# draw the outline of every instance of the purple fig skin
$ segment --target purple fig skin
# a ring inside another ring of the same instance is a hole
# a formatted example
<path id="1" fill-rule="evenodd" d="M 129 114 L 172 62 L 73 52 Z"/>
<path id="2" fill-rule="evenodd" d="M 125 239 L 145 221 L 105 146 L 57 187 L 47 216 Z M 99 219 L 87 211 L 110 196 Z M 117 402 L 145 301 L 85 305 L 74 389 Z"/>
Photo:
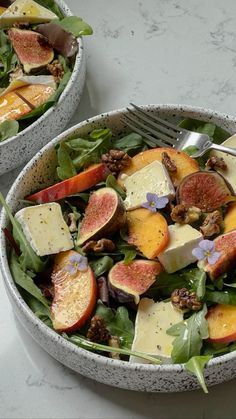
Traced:
<path id="1" fill-rule="evenodd" d="M 36 31 L 41 34 L 47 39 L 51 46 L 65 57 L 68 58 L 73 56 L 77 53 L 78 49 L 77 39 L 70 33 L 65 30 L 59 25 L 53 22 L 48 23 L 37 25 Z"/>
<path id="2" fill-rule="evenodd" d="M 225 186 L 225 196 L 235 195 L 234 194 L 232 187 L 221 174 L 218 173 L 213 171 L 198 171 L 200 172 L 195 172 L 190 174 L 183 178 L 183 179 L 177 189 L 176 194 L 176 198 L 177 204 L 182 204 L 182 203 L 189 207 L 193 206 L 197 207 L 203 211 L 208 212 L 213 211 L 217 209 L 224 204 L 220 205 L 216 205 L 214 199 L 210 197 L 208 202 L 206 198 L 206 200 L 205 205 L 199 206 L 195 203 L 190 204 L 186 202 L 186 204 L 183 200 L 181 194 L 182 194 L 182 190 L 187 179 L 189 179 L 193 177 L 199 176 L 199 184 L 200 182 L 200 177 L 204 175 L 214 176 L 215 178 L 219 180 L 219 188 L 224 182 Z M 212 189 L 207 190 L 209 198 L 211 195 L 211 190 Z M 194 195 L 195 191 L 193 191 Z"/>
<path id="3" fill-rule="evenodd" d="M 108 287 L 107 280 L 104 276 L 97 278 L 98 297 L 105 305 L 109 306 L 109 291 Z"/>
<path id="4" fill-rule="evenodd" d="M 116 196 L 116 207 L 111 215 L 110 219 L 106 223 L 99 227 L 93 232 L 91 231 L 87 234 L 83 234 L 79 236 L 77 241 L 77 245 L 81 246 L 90 240 L 97 240 L 105 237 L 106 238 L 110 237 L 124 226 L 126 222 L 126 211 L 122 200 L 112 188 L 103 188 L 96 191 L 92 194 L 99 194 L 102 200 L 102 193 L 110 193 Z M 85 218 L 86 216 L 86 210 L 85 212 Z M 83 219 L 81 225 L 83 225 Z"/>
<path id="5" fill-rule="evenodd" d="M 134 295 L 128 293 L 112 285 L 110 281 L 108 279 L 108 289 L 110 294 L 113 299 L 122 304 L 132 302 L 134 302 Z"/>

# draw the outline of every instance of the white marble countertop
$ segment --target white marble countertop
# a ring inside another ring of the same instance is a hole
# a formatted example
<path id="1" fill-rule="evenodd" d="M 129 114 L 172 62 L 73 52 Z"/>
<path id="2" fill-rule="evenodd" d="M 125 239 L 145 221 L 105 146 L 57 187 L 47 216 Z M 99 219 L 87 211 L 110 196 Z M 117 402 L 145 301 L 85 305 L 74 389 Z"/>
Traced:
<path id="1" fill-rule="evenodd" d="M 181 103 L 202 106 L 235 115 L 236 79 L 236 35 L 235 24 L 236 4 L 235 0 L 228 0 L 224 2 L 220 0 L 119 0 L 66 0 L 74 13 L 81 16 L 94 27 L 94 36 L 84 40 L 87 54 L 87 79 L 83 96 L 80 104 L 71 124 L 102 112 L 126 106 L 131 100 L 139 104 L 156 103 Z M 0 281 L 0 419 L 79 418 L 183 418 L 189 419 L 198 418 L 235 418 L 235 390 L 236 380 L 211 388 L 208 396 L 199 391 L 179 394 L 149 394 L 132 392 L 108 387 L 85 378 L 72 372 L 58 363 L 34 343 L 13 315 L 2 281 Z M 0 177 L 0 189 L 6 194 L 19 170 Z"/>

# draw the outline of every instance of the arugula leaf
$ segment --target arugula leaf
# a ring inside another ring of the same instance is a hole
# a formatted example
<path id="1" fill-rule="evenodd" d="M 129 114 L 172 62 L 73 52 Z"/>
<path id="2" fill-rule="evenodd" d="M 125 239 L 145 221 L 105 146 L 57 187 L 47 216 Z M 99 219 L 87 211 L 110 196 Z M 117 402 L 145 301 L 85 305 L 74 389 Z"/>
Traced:
<path id="1" fill-rule="evenodd" d="M 117 249 L 120 254 L 124 255 L 124 262 L 125 264 L 129 264 L 131 261 L 135 259 L 138 253 L 138 251 L 131 245 L 130 245 L 125 241 L 121 239 L 118 239 L 115 243 Z"/>
<path id="2" fill-rule="evenodd" d="M 3 30 L 0 30 L 0 61 L 3 65 L 3 69 L 0 73 L 0 87 L 7 87 L 9 83 L 9 72 L 13 70 L 18 62 L 17 56 L 16 55 L 13 50 L 12 46 L 7 36 Z"/>
<path id="3" fill-rule="evenodd" d="M 185 276 L 179 272 L 175 274 L 169 274 L 165 272 L 159 274 L 156 280 L 147 291 L 144 295 L 150 298 L 155 298 L 160 296 L 165 297 L 169 297 L 174 290 L 180 288 L 187 287 L 188 283 Z"/>
<path id="4" fill-rule="evenodd" d="M 93 30 L 90 25 L 83 21 L 81 17 L 75 16 L 69 16 L 64 18 L 58 22 L 55 22 L 68 32 L 72 33 L 75 37 L 77 37 L 87 35 L 91 35 L 93 34 Z"/>
<path id="5" fill-rule="evenodd" d="M 196 293 L 197 297 L 201 300 L 202 300 L 205 294 L 206 286 L 206 278 L 207 278 L 206 274 L 207 273 L 202 270 L 198 269 L 195 269 L 191 271 L 194 276 L 194 279 L 192 279 L 192 288 Z"/>
<path id="6" fill-rule="evenodd" d="M 115 138 L 115 140 L 113 140 L 113 148 L 121 150 L 129 154 L 130 155 L 136 154 L 138 152 L 142 150 L 143 152 L 143 148 L 146 149 L 142 136 L 136 133 L 131 133 L 121 138 Z"/>
<path id="7" fill-rule="evenodd" d="M 19 129 L 19 124 L 17 121 L 13 120 L 6 120 L 0 124 L 0 142 L 5 140 L 16 135 L 18 133 Z"/>
<path id="8" fill-rule="evenodd" d="M 124 190 L 120 187 L 116 179 L 113 175 L 110 174 L 106 179 L 106 187 L 110 187 L 114 189 L 123 200 L 126 198 L 126 194 Z"/>
<path id="9" fill-rule="evenodd" d="M 89 264 L 92 269 L 96 278 L 102 275 L 111 269 L 114 263 L 112 258 L 109 256 L 104 256 L 90 261 Z"/>
<path id="10" fill-rule="evenodd" d="M 122 355 L 131 356 L 135 356 L 144 359 L 150 363 L 155 364 L 160 364 L 161 360 L 148 355 L 142 352 L 134 351 L 132 351 L 127 348 L 115 348 L 111 346 L 95 343 L 87 340 L 82 336 L 78 334 L 74 334 L 69 336 L 63 332 L 62 336 L 69 341 L 82 348 L 91 351 L 98 351 L 107 352 L 112 353 L 110 352 L 118 353 Z"/>
<path id="11" fill-rule="evenodd" d="M 57 153 L 58 162 L 57 173 L 59 179 L 64 180 L 71 177 L 76 176 L 77 172 L 74 166 L 66 145 L 64 142 L 61 142 L 58 148 Z"/>
<path id="12" fill-rule="evenodd" d="M 213 291 L 207 290 L 205 294 L 204 300 L 208 302 L 209 303 L 214 303 L 232 305 L 236 305 L 236 291 L 232 290 L 222 291 Z"/>
<path id="13" fill-rule="evenodd" d="M 195 375 L 198 380 L 199 384 L 202 388 L 205 393 L 208 393 L 208 390 L 206 386 L 203 374 L 203 371 L 207 362 L 213 357 L 210 355 L 206 355 L 204 356 L 194 356 L 191 358 L 189 360 L 185 365 L 185 369 Z"/>
<path id="14" fill-rule="evenodd" d="M 173 336 L 177 336 L 173 342 L 173 349 L 171 355 L 172 359 L 174 363 L 184 363 L 188 361 L 191 357 L 199 355 L 202 347 L 202 340 L 207 338 L 209 336 L 208 331 L 208 325 L 205 316 L 207 312 L 206 306 L 204 305 L 203 309 L 200 311 L 191 315 L 192 316 L 178 324 L 173 326 L 167 330 L 167 333 Z"/>
<path id="15" fill-rule="evenodd" d="M 106 307 L 101 301 L 98 301 L 96 311 L 96 315 L 101 316 L 104 320 L 108 331 L 111 335 L 116 336 L 120 338 L 121 347 L 131 348 L 134 337 L 134 326 L 133 322 L 129 318 L 129 313 L 126 307 L 122 306 L 118 307 L 115 315 L 111 308 Z"/>
<path id="16" fill-rule="evenodd" d="M 47 263 L 42 260 L 34 251 L 28 242 L 23 232 L 22 228 L 20 224 L 13 216 L 10 209 L 5 200 L 2 194 L 0 192 L 0 203 L 4 208 L 11 222 L 13 229 L 13 237 L 20 248 L 21 252 L 21 256 L 19 257 L 19 261 L 22 268 L 25 272 L 28 269 L 34 272 L 40 272 L 44 270 Z"/>
<path id="17" fill-rule="evenodd" d="M 45 307 L 48 309 L 50 304 L 48 300 L 44 297 L 41 291 L 34 282 L 31 276 L 25 272 L 22 268 L 13 252 L 11 253 L 10 264 L 10 269 L 14 279 L 17 285 L 24 289 L 26 291 L 37 300 Z M 49 309 L 48 312 L 49 314 Z"/>
<path id="18" fill-rule="evenodd" d="M 73 150 L 77 152 L 75 157 L 73 159 L 73 163 L 77 170 L 80 170 L 86 165 L 99 162 L 102 154 L 106 153 L 111 147 L 111 141 L 112 133 L 108 127 L 104 129 L 94 130 L 90 133 L 90 138 L 84 139 L 77 138 L 67 141 L 66 144 Z"/>
<path id="19" fill-rule="evenodd" d="M 199 148 L 195 146 L 189 146 L 185 148 L 182 151 L 189 155 L 189 156 L 193 156 L 195 153 L 199 151 Z"/>

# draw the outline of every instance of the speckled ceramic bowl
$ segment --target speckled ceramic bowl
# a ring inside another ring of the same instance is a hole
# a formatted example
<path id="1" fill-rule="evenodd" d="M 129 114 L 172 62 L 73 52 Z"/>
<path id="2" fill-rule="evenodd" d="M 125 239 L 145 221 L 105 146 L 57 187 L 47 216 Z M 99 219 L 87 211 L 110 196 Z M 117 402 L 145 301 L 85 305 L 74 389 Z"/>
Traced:
<path id="1" fill-rule="evenodd" d="M 110 385 L 133 390 L 152 392 L 171 392 L 191 390 L 198 388 L 197 380 L 183 369 L 183 365 L 162 365 L 158 366 L 139 364 L 129 364 L 128 362 L 113 360 L 81 349 L 68 342 L 40 321 L 31 311 L 18 292 L 9 270 L 7 246 L 5 237 L 1 234 L 0 249 L 0 262 L 9 299 L 16 314 L 26 329 L 37 342 L 50 354 L 59 361 L 73 370 L 93 379 Z M 20 207 L 18 199 L 22 198 L 45 183 L 49 183 L 54 175 L 56 163 L 55 146 L 58 142 L 75 134 L 82 136 L 95 128 L 104 127 L 110 127 L 115 134 L 124 133 L 124 127 L 120 119 L 121 114 L 126 110 L 119 110 L 98 116 L 79 124 L 63 133 L 46 146 L 27 164 L 14 183 L 7 197 L 7 201 L 13 212 L 17 211 Z M 215 123 L 232 133 L 236 132 L 236 118 L 208 110 L 186 106 L 164 105 L 151 105 L 146 107 L 152 112 L 171 119 L 175 118 L 190 117 Z M 205 371 L 206 385 L 210 386 L 232 378 L 236 376 L 236 351 L 216 358 L 210 362 Z M 9 225 L 4 212 L 1 214 L 0 229 Z"/>
<path id="2" fill-rule="evenodd" d="M 76 58 L 75 63 L 71 77 L 66 87 L 55 106 L 52 107 L 39 118 L 25 129 L 13 137 L 0 143 L 0 175 L 13 169 L 28 161 L 46 144 L 63 130 L 72 117 L 80 100 L 84 85 L 85 79 L 85 55 L 83 47 L 83 40 L 79 37 L 79 49 Z M 73 14 L 63 0 L 55 0 L 66 17 Z"/>

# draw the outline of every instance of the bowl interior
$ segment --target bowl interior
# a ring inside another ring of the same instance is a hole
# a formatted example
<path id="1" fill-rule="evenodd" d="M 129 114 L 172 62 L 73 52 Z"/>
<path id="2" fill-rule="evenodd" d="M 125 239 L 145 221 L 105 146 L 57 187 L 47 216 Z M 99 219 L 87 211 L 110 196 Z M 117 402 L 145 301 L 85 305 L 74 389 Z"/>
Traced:
<path id="1" fill-rule="evenodd" d="M 121 116 L 126 110 L 120 110 L 97 116 L 81 123 L 63 133 L 44 147 L 26 166 L 22 171 L 14 183 L 7 197 L 7 201 L 13 213 L 21 207 L 19 200 L 23 198 L 28 194 L 35 190 L 42 188 L 53 183 L 55 178 L 56 158 L 55 145 L 61 141 L 67 139 L 73 135 L 82 137 L 95 128 L 100 128 L 109 127 L 115 135 L 122 135 L 128 131 L 121 120 Z M 174 105 L 148 105 L 144 108 L 150 112 L 173 121 L 188 117 L 214 123 L 227 130 L 232 134 L 236 131 L 236 118 L 218 113 L 214 111 L 186 106 Z M 15 285 L 10 272 L 7 259 L 8 248 L 4 235 L 1 235 L 0 248 L 0 261 L 6 284 L 8 291 L 17 302 L 18 307 L 24 311 L 26 316 L 40 328 L 49 337 L 57 334 L 45 326 L 31 311 L 21 297 Z M 88 358 L 102 362 L 110 363 L 114 360 L 107 360 L 107 358 L 88 352 L 76 347 L 74 350 L 80 353 L 86 353 Z M 210 361 L 209 365 L 221 363 L 235 356 L 235 352 L 221 356 Z M 164 370 L 179 371 L 180 365 L 162 365 L 158 368 Z M 0 228 L 8 227 L 8 221 L 3 210 L 1 217 Z M 121 361 L 116 361 L 125 368 L 131 370 L 135 370 L 135 364 L 131 364 Z M 142 371 L 150 371 L 155 367 L 152 365 L 143 365 L 139 367 Z M 60 338 L 58 342 L 62 342 L 64 339 Z M 67 343 L 68 347 L 74 346 Z"/>

